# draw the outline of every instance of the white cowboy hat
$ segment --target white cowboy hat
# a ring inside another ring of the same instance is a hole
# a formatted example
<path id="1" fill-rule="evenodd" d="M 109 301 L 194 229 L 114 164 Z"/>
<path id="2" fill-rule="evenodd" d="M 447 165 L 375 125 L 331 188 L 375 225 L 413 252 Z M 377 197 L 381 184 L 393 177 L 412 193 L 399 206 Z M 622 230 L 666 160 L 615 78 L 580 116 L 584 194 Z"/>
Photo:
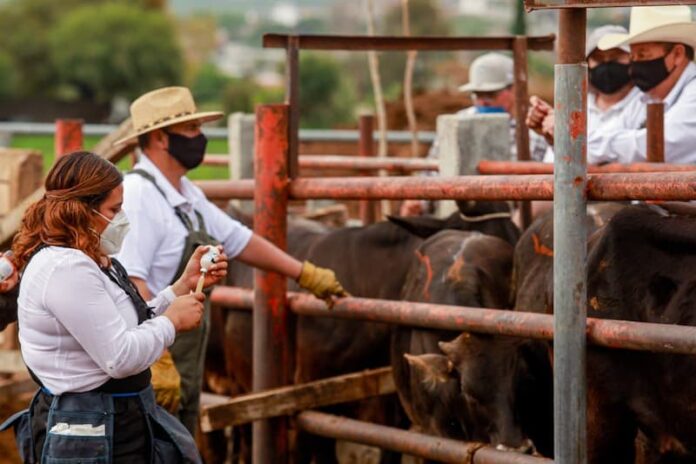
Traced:
<path id="1" fill-rule="evenodd" d="M 223 117 L 223 112 L 198 112 L 190 90 L 185 87 L 166 87 L 146 93 L 134 101 L 130 107 L 131 120 L 133 129 L 129 135 L 116 141 L 115 145 L 135 141 L 138 136 L 157 129 L 188 121 L 197 120 L 202 123 L 217 120 Z"/>
<path id="2" fill-rule="evenodd" d="M 459 87 L 459 91 L 464 92 L 493 92 L 501 90 L 513 84 L 514 80 L 513 69 L 513 60 L 507 56 L 497 53 L 488 53 L 477 58 L 472 62 L 469 74 L 469 83 Z"/>
<path id="3" fill-rule="evenodd" d="M 631 8 L 630 29 L 628 34 L 609 34 L 600 39 L 598 46 L 602 50 L 620 47 L 624 45 L 649 42 L 659 42 L 682 43 L 696 48 L 696 23 L 692 21 L 690 6 L 684 5 L 675 5 L 671 6 L 655 6 L 635 7 Z"/>

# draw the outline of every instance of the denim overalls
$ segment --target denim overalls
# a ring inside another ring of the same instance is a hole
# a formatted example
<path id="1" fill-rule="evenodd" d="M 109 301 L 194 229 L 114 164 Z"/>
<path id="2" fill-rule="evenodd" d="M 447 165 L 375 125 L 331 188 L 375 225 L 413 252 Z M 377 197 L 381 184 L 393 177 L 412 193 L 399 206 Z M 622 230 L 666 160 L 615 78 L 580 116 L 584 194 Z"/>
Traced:
<path id="1" fill-rule="evenodd" d="M 149 370 L 124 379 L 113 379 L 95 391 L 80 393 L 68 393 L 54 397 L 43 387 L 34 395 L 29 408 L 13 415 L 0 426 L 1 432 L 13 425 L 20 458 L 27 464 L 111 464 L 113 459 L 115 403 L 126 400 L 135 402 L 147 425 L 150 462 L 157 464 L 198 464 L 202 462 L 192 437 L 179 421 L 156 404 L 154 393 L 150 384 L 150 374 Z M 117 260 L 112 259 L 112 268 L 103 272 L 129 295 L 136 308 L 139 324 L 151 316 L 150 309 L 127 277 L 126 271 Z M 33 416 L 39 401 L 51 401 L 47 413 L 37 417 Z M 45 440 L 41 451 L 40 443 L 35 443 L 36 436 L 45 432 Z M 137 391 L 123 391 L 129 386 L 140 385 Z"/>

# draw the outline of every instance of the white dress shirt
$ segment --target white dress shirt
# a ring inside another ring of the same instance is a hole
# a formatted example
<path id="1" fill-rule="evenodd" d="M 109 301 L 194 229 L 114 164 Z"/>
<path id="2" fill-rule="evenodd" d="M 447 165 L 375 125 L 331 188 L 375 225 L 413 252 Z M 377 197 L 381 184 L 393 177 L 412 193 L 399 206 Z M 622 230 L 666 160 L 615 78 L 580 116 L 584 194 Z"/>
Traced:
<path id="1" fill-rule="evenodd" d="M 664 100 L 665 108 L 664 130 L 665 134 L 665 163 L 696 164 L 696 66 L 693 62 L 688 64 L 674 87 Z M 641 98 L 635 99 L 626 106 L 617 127 L 599 127 L 596 131 L 588 133 L 588 164 L 607 162 L 629 163 L 645 161 L 647 133 L 646 126 L 646 104 L 650 99 L 645 93 Z"/>
<path id="2" fill-rule="evenodd" d="M 621 128 L 623 111 L 636 101 L 641 101 L 643 94 L 637 87 L 633 87 L 631 91 L 621 100 L 605 110 L 597 106 L 596 101 L 597 96 L 593 93 L 588 94 L 588 105 L 587 132 L 590 136 L 600 129 L 604 131 L 613 131 Z M 554 163 L 554 154 L 553 147 L 549 146 L 548 150 L 544 156 L 543 161 L 549 163 Z"/>
<path id="3" fill-rule="evenodd" d="M 181 259 L 188 231 L 176 215 L 173 207 L 179 206 L 190 218 L 195 228 L 199 226 L 194 210 L 203 216 L 208 234 L 221 242 L 228 257 L 233 259 L 246 247 L 252 235 L 252 231 L 227 215 L 207 199 L 201 190 L 185 177 L 181 178 L 181 191 L 176 190 L 146 155 L 140 154 L 139 162 L 133 168 L 145 170 L 154 177 L 158 186 L 166 194 L 166 200 L 150 181 L 137 174 L 125 175 L 123 208 L 130 222 L 130 228 L 117 258 L 123 265 L 130 276 L 145 280 L 152 294 L 156 294 L 170 284 L 175 274 Z"/>
<path id="4" fill-rule="evenodd" d="M 18 301 L 19 338 L 24 362 L 53 394 L 59 395 L 68 392 L 82 392 L 92 390 L 104 384 L 111 378 L 122 378 L 142 372 L 155 362 L 175 339 L 175 328 L 168 318 L 160 315 L 175 298 L 169 286 L 148 304 L 153 307 L 156 316 L 139 325 L 135 308 L 127 294 L 104 274 L 93 260 L 81 251 L 71 248 L 47 247 L 36 254 L 26 267 L 22 277 Z"/>

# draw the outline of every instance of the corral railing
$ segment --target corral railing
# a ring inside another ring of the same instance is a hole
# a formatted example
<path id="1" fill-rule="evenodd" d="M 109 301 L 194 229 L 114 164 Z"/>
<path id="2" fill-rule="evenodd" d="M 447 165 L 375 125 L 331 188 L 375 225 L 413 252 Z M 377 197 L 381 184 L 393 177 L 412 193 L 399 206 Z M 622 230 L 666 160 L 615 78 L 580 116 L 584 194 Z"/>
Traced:
<path id="1" fill-rule="evenodd" d="M 271 273 L 256 272 L 253 302 L 254 341 L 253 390 L 264 390 L 290 384 L 293 368 L 291 318 L 294 311 L 315 316 L 344 317 L 521 336 L 554 339 L 554 396 L 555 462 L 578 464 L 586 462 L 586 430 L 585 345 L 588 340 L 615 348 L 694 353 L 693 339 L 696 328 L 620 321 L 586 320 L 586 243 L 585 220 L 587 199 L 696 200 L 696 172 L 586 174 L 587 69 L 584 60 L 586 6 L 627 6 L 631 1 L 598 2 L 594 1 L 529 0 L 528 7 L 563 7 L 560 17 L 559 63 L 556 68 L 556 167 L 553 175 L 499 176 L 419 179 L 409 178 L 369 179 L 354 178 L 296 179 L 300 162 L 297 153 L 297 54 L 301 47 L 323 49 L 382 50 L 434 49 L 410 38 L 380 41 L 373 38 L 267 36 L 264 44 L 283 47 L 288 51 L 288 106 L 270 105 L 257 109 L 256 181 L 242 184 L 203 183 L 204 190 L 212 197 L 221 198 L 236 194 L 256 199 L 255 231 L 284 248 L 286 201 L 305 198 L 390 199 L 554 200 L 554 316 L 550 316 L 474 308 L 458 308 L 349 298 L 338 302 L 331 311 L 309 297 L 294 297 L 287 301 L 285 280 Z M 346 437 L 387 448 L 404 450 L 393 439 L 400 432 L 390 429 L 371 429 L 370 437 L 358 433 L 348 434 L 348 430 L 367 425 L 344 422 L 307 412 L 299 415 L 300 427 L 330 437 Z M 253 462 L 288 462 L 287 421 L 278 418 L 254 423 Z M 224 303 L 236 299 L 250 307 L 252 294 L 230 289 L 218 289 L 214 299 Z M 455 458 L 435 457 L 431 448 L 440 446 L 443 440 L 424 436 L 427 450 L 417 446 L 407 450 L 424 457 L 456 462 Z M 476 453 L 477 446 L 466 462 L 514 462 L 520 456 L 484 457 Z M 653 149 L 660 151 L 660 138 L 651 141 Z M 527 111 L 517 107 L 518 118 Z M 500 47 L 520 42 L 513 39 Z M 639 1 L 642 5 L 661 2 Z"/>

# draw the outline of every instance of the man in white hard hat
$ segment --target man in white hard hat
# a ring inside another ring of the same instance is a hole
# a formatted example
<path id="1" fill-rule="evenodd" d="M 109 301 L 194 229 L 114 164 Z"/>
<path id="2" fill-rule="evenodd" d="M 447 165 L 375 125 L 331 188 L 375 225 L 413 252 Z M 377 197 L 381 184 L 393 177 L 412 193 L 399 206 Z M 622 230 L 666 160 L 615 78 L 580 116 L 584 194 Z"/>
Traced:
<path id="1" fill-rule="evenodd" d="M 606 50 L 599 49 L 598 44 L 603 37 L 609 34 L 624 34 L 629 32 L 623 27 L 618 25 L 605 25 L 594 30 L 588 37 L 586 48 L 586 56 L 589 72 L 588 121 L 588 133 L 593 133 L 597 128 L 612 129 L 620 126 L 622 112 L 635 100 L 641 98 L 641 93 L 631 80 L 629 75 L 630 49 L 628 45 L 624 45 Z M 534 95 L 530 100 L 530 106 L 527 121 L 528 126 L 533 130 L 546 137 L 552 146 L 555 126 L 554 121 L 553 107 Z M 553 162 L 554 154 L 551 145 L 544 157 L 544 162 Z"/>
<path id="2" fill-rule="evenodd" d="M 488 53 L 478 57 L 472 62 L 469 72 L 469 82 L 459 88 L 460 91 L 470 93 L 472 97 L 473 106 L 462 110 L 457 113 L 458 117 L 476 114 L 508 113 L 510 117 L 510 144 L 512 157 L 516 159 L 517 149 L 515 140 L 516 122 L 514 115 L 515 106 L 514 83 L 514 61 L 509 57 L 499 53 Z M 402 203 L 400 211 L 401 216 L 410 216 L 424 214 L 431 208 L 432 203 L 418 200 L 407 200 Z M 544 138 L 538 134 L 530 131 L 530 155 L 533 160 L 541 160 L 548 146 Z M 436 138 L 430 150 L 427 158 L 435 159 L 439 158 L 439 142 Z"/>
<path id="3" fill-rule="evenodd" d="M 202 123 L 219 119 L 223 116 L 221 112 L 198 112 L 189 89 L 182 87 L 168 87 L 149 92 L 134 101 L 130 108 L 133 130 L 129 135 L 115 143 L 139 142 L 139 161 L 124 181 L 124 197 L 123 208 L 130 222 L 130 228 L 118 257 L 135 285 L 146 300 L 164 289 L 183 271 L 182 264 L 198 245 L 221 244 L 227 256 L 264 270 L 273 271 L 297 280 L 299 285 L 321 298 L 346 295 L 333 272 L 293 258 L 227 215 L 206 199 L 202 191 L 184 176 L 199 165 L 204 159 L 207 140 L 201 129 Z M 170 349 L 181 378 L 180 420 L 193 434 L 196 430 L 209 316 L 207 310 L 200 328 L 178 336 Z"/>

